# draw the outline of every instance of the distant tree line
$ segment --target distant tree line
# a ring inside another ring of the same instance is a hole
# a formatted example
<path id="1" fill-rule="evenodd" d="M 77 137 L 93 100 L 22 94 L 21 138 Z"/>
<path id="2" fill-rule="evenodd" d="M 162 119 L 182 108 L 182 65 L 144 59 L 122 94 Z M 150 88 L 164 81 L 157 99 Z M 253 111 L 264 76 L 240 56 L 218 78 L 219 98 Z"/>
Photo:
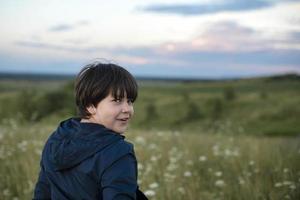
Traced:
<path id="1" fill-rule="evenodd" d="M 57 90 L 44 92 L 39 90 L 35 90 L 31 89 L 22 91 L 12 98 L 2 98 L 0 101 L 1 108 L 0 109 L 0 119 L 9 118 L 16 118 L 21 121 L 27 122 L 28 121 L 38 121 L 52 114 L 57 114 L 76 115 L 75 102 L 74 104 L 73 82 L 71 82 Z M 206 119 L 208 118 L 213 121 L 220 119 L 222 117 L 224 110 L 224 103 L 234 101 L 237 96 L 236 91 L 232 88 L 225 88 L 223 94 L 223 98 L 220 97 L 211 99 L 206 102 L 206 107 L 202 106 L 192 98 L 190 96 L 189 92 L 182 92 L 181 97 L 182 101 L 172 109 L 178 109 L 175 107 L 184 107 L 184 112 L 179 114 L 178 115 L 176 120 L 171 123 L 174 125 L 180 125 L 191 122 Z M 161 120 L 158 110 L 162 109 L 155 105 L 156 99 L 150 99 L 145 102 L 140 102 L 145 104 L 143 112 L 144 112 L 144 119 L 140 120 L 143 125 L 152 124 L 152 122 Z"/>

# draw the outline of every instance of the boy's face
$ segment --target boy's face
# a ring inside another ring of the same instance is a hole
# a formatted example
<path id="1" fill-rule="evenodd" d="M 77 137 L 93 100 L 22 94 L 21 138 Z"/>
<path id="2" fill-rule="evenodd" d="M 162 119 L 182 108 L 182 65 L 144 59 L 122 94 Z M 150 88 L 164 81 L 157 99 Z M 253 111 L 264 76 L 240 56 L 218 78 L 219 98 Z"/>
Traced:
<path id="1" fill-rule="evenodd" d="M 109 129 L 121 134 L 125 132 L 128 126 L 130 120 L 134 113 L 133 104 L 129 98 L 128 100 L 126 94 L 123 99 L 115 99 L 110 93 L 108 96 L 98 103 L 97 107 L 92 106 L 88 108 L 89 112 L 92 114 L 89 120 L 90 121 L 94 123 L 97 123 L 102 125 Z"/>

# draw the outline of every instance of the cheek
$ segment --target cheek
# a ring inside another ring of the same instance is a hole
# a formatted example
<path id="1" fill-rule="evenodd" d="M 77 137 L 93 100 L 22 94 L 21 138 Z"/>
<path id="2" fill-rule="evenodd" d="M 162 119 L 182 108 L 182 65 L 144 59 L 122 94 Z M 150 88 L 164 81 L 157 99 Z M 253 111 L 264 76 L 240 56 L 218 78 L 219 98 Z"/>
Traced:
<path id="1" fill-rule="evenodd" d="M 131 109 L 131 113 L 133 116 L 134 112 L 134 109 L 132 105 Z"/>

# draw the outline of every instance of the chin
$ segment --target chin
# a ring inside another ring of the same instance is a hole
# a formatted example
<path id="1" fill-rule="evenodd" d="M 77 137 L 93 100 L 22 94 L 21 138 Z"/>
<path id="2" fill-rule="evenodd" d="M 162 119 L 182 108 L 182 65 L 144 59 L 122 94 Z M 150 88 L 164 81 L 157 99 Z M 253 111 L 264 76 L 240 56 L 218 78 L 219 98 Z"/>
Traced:
<path id="1" fill-rule="evenodd" d="M 125 133 L 127 129 L 123 129 L 119 131 L 120 134 L 124 134 Z"/>
<path id="2" fill-rule="evenodd" d="M 116 129 L 118 130 L 115 129 L 114 131 L 120 134 L 124 134 L 127 129 L 128 128 L 124 129 Z"/>

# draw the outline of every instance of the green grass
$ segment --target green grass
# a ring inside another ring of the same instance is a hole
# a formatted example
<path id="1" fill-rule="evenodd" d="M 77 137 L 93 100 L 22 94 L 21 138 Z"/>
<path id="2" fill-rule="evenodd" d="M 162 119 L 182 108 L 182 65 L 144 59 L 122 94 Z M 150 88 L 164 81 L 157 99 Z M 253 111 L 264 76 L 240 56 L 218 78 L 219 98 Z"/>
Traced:
<path id="1" fill-rule="evenodd" d="M 243 133 L 252 135 L 281 136 L 299 135 L 300 123 L 296 123 L 300 117 L 300 109 L 298 105 L 300 101 L 300 82 L 292 80 L 274 81 L 267 81 L 263 79 L 255 79 L 253 80 L 226 81 L 224 82 L 204 82 L 180 83 L 165 85 L 156 83 L 155 85 L 147 84 L 145 85 L 141 84 L 139 97 L 136 103 L 136 114 L 133 126 L 137 128 L 155 128 L 167 130 L 174 129 L 186 132 L 209 131 L 219 129 L 219 127 L 214 125 L 220 123 L 225 124 L 229 121 L 236 133 Z M 195 108 L 190 106 L 192 102 L 195 105 L 202 117 L 197 118 L 193 117 L 193 112 L 189 112 Z M 234 93 L 234 97 L 230 99 L 225 95 L 231 89 Z M 150 104 L 153 117 L 149 116 L 147 108 Z M 155 116 L 153 113 L 155 109 Z"/>
<path id="2" fill-rule="evenodd" d="M 58 89 L 62 86 L 61 85 L 68 83 L 68 81 L 66 80 L 34 80 L 36 81 L 30 80 L 20 80 L 4 79 L 0 79 L 0 92 L 3 93 L 9 93 L 16 92 L 24 90 L 32 89 L 47 90 L 53 90 Z"/>
<path id="3" fill-rule="evenodd" d="M 247 80 L 210 82 L 139 82 L 140 88 L 138 100 L 135 104 L 135 115 L 130 128 L 125 137 L 134 144 L 139 164 L 139 180 L 140 188 L 147 194 L 150 199 L 162 200 L 199 199 L 211 200 L 222 199 L 227 200 L 300 199 L 300 143 L 299 136 L 300 125 L 299 121 L 300 117 L 300 82 L 293 79 L 251 79 Z M 38 175 L 40 155 L 45 141 L 56 127 L 59 121 L 73 115 L 72 83 L 61 81 L 36 82 L 28 81 L 15 82 L 6 80 L 0 82 L 0 200 L 6 200 L 31 199 L 34 186 Z"/>
<path id="4" fill-rule="evenodd" d="M 152 199 L 162 200 L 199 199 L 213 200 L 218 199 L 230 199 L 249 200 L 270 199 L 275 200 L 300 198 L 300 139 L 288 137 L 257 137 L 241 135 L 236 135 L 227 124 L 219 124 L 228 135 L 213 133 L 193 132 L 188 133 L 176 131 L 150 131 L 131 129 L 126 134 L 126 139 L 134 143 L 139 165 L 139 180 L 140 188 Z M 0 199 L 4 200 L 31 199 L 34 185 L 38 176 L 40 155 L 44 142 L 56 127 L 59 119 L 54 117 L 37 123 L 21 125 L 15 120 L 7 120 L 0 127 Z"/>
<path id="5" fill-rule="evenodd" d="M 195 132 L 200 131 L 204 132 L 215 131 L 220 131 L 219 123 L 230 125 L 234 132 L 238 134 L 273 136 L 294 136 L 299 135 L 300 125 L 297 120 L 300 118 L 300 108 L 298 105 L 300 101 L 300 81 L 292 80 L 252 79 L 248 80 L 226 81 L 198 82 L 149 82 L 145 81 L 139 82 L 140 87 L 138 100 L 135 103 L 135 119 L 132 126 L 138 129 L 179 130 L 185 132 Z M 72 92 L 73 85 L 72 82 L 59 81 L 44 81 L 36 82 L 27 80 L 14 83 L 7 80 L 5 81 L 0 81 L 0 88 L 2 88 L 0 95 L 0 124 L 3 119 L 10 118 L 17 119 L 20 121 L 38 121 L 52 114 L 61 116 L 62 117 L 75 114 L 74 98 Z"/>

